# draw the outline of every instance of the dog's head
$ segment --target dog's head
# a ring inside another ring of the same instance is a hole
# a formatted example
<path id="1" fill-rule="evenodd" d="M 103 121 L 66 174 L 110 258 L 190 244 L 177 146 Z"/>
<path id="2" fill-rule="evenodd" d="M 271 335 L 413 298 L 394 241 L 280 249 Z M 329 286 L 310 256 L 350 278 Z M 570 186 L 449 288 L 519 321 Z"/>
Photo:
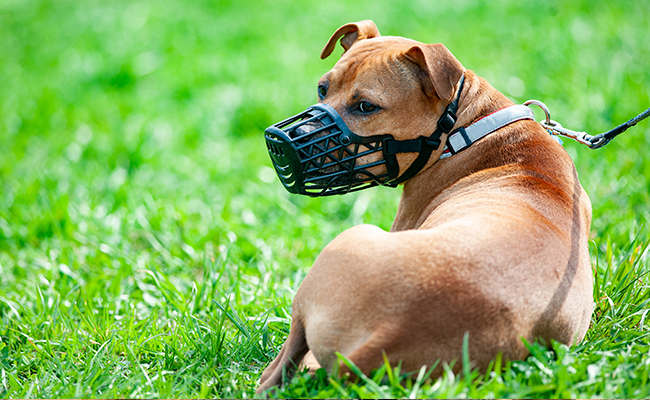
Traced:
<path id="1" fill-rule="evenodd" d="M 342 193 L 376 185 L 395 185 L 419 155 L 414 139 L 429 137 L 437 128 L 441 116 L 457 94 L 464 68 L 443 44 L 425 44 L 399 37 L 382 37 L 372 20 L 343 25 L 333 34 L 320 54 L 323 59 L 330 55 L 339 41 L 345 52 L 335 66 L 318 81 L 319 104 L 313 106 L 304 113 L 276 125 L 276 130 L 267 131 L 267 143 L 278 174 L 289 191 L 315 196 Z M 430 162 L 437 159 L 444 147 L 438 145 L 426 160 Z M 286 157 L 291 150 L 280 142 L 291 142 L 296 153 L 296 157 Z M 395 146 L 397 142 L 409 143 L 405 146 Z M 281 129 L 287 138 L 280 138 Z"/>

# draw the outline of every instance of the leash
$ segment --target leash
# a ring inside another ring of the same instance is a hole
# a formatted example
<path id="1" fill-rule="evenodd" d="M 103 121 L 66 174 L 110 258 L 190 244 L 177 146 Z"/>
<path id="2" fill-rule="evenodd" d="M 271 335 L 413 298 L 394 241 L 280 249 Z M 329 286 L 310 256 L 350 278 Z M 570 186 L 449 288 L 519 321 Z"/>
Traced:
<path id="1" fill-rule="evenodd" d="M 585 132 L 579 132 L 567 129 L 557 122 L 550 119 L 550 112 L 547 106 L 543 103 L 537 100 L 529 100 L 524 103 L 525 106 L 535 105 L 540 107 L 545 112 L 545 120 L 539 123 L 552 135 L 567 137 L 587 146 L 592 149 L 596 149 L 601 148 L 608 144 L 614 138 L 639 122 L 650 117 L 650 107 L 635 117 L 609 131 L 594 136 L 590 135 Z"/>

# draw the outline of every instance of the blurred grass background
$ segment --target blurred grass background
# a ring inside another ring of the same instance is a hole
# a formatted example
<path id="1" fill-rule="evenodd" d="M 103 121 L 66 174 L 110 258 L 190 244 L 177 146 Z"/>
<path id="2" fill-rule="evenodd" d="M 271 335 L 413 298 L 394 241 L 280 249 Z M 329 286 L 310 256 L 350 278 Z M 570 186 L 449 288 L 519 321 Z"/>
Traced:
<path id="1" fill-rule="evenodd" d="M 450 2 L 379 0 L 370 3 L 266 1 L 78 1 L 0 0 L 0 397 L 244 397 L 252 395 L 259 372 L 285 338 L 293 293 L 319 251 L 339 232 L 362 221 L 389 229 L 401 190 L 377 188 L 341 197 L 318 199 L 299 198 L 285 193 L 272 171 L 261 135 L 264 128 L 316 102 L 316 82 L 336 61 L 340 48 L 326 61 L 318 59 L 322 47 L 337 27 L 348 22 L 373 18 L 383 35 L 399 35 L 430 43 L 444 42 L 460 61 L 518 103 L 534 97 L 545 102 L 563 126 L 596 134 L 618 125 L 650 106 L 650 48 L 648 44 L 650 1 L 552 1 L 538 2 L 461 0 Z M 645 157 L 650 139 L 650 121 L 644 121 L 597 152 L 564 140 L 594 207 L 592 257 L 600 269 L 628 260 L 647 269 L 647 254 L 635 247 L 648 241 L 650 213 L 650 161 Z M 643 307 L 631 327 L 643 336 L 648 330 Z"/>

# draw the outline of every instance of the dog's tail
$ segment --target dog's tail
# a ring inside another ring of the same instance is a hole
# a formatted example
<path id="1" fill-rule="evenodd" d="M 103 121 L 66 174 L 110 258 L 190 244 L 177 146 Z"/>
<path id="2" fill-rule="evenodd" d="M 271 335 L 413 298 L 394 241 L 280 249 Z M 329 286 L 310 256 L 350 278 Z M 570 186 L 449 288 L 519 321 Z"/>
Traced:
<path id="1" fill-rule="evenodd" d="M 278 355 L 264 371 L 261 376 L 260 385 L 257 390 L 258 394 L 270 388 L 281 384 L 284 376 L 290 379 L 305 355 L 309 350 L 306 339 L 304 327 L 300 319 L 294 318 L 291 324 L 289 335 Z"/>

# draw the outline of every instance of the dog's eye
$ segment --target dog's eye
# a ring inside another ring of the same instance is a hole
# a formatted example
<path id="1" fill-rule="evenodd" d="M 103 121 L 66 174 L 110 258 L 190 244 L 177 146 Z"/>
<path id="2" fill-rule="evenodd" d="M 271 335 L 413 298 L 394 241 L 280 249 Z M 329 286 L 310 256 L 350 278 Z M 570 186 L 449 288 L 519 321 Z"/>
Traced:
<path id="1" fill-rule="evenodd" d="M 360 102 L 357 108 L 360 112 L 365 113 L 369 113 L 375 111 L 378 107 L 366 101 Z"/>
<path id="2" fill-rule="evenodd" d="M 327 86 L 323 85 L 319 85 L 318 88 L 318 95 L 321 99 L 325 97 L 327 94 L 328 89 Z"/>

